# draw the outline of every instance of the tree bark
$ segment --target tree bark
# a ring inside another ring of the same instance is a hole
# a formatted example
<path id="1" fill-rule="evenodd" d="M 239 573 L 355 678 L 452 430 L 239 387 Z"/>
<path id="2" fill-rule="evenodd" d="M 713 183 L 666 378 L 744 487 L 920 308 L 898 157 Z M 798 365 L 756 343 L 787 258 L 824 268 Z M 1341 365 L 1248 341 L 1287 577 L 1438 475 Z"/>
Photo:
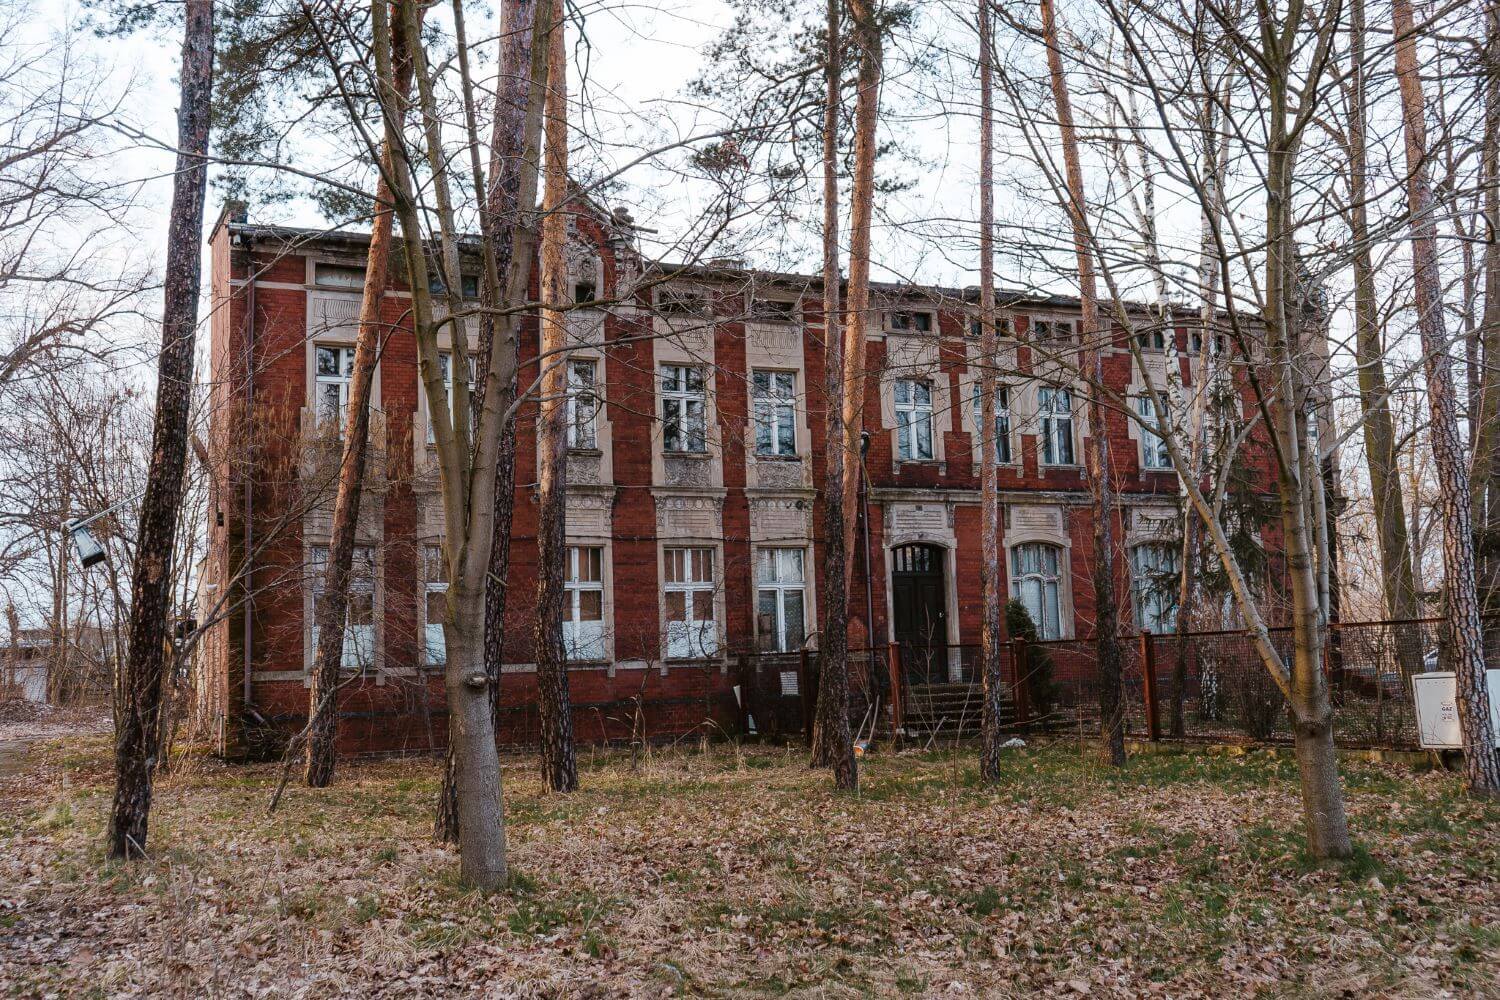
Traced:
<path id="1" fill-rule="evenodd" d="M 866 326 L 869 317 L 870 233 L 874 199 L 874 163 L 877 152 L 876 134 L 882 61 L 882 42 L 874 8 L 867 0 L 849 0 L 859 58 L 854 129 L 854 161 L 851 203 L 850 270 L 846 308 L 842 326 L 842 382 L 839 395 L 841 440 L 828 442 L 829 451 L 842 448 L 840 493 L 826 497 L 825 504 L 839 503 L 844 590 L 843 605 L 847 616 L 852 578 L 860 489 L 861 448 L 866 358 Z M 841 657 L 831 650 L 824 655 L 819 689 L 818 728 L 821 732 L 820 760 L 833 768 L 835 786 L 844 790 L 858 787 L 849 722 L 847 637 Z M 829 92 L 830 106 L 836 106 L 836 76 Z M 827 152 L 829 122 L 825 122 L 825 159 Z M 831 46 L 839 44 L 835 33 L 828 41 Z M 831 59 L 829 68 L 837 70 L 837 63 Z M 830 28 L 835 26 L 831 11 Z"/>
<path id="2" fill-rule="evenodd" d="M 542 778 L 551 791 L 569 792 L 578 788 L 566 656 L 562 638 L 564 587 L 563 574 L 567 558 L 565 520 L 567 446 L 564 421 L 566 412 L 567 318 L 567 92 L 563 17 L 559 15 L 550 27 L 547 39 L 550 69 L 545 118 L 545 165 L 546 183 L 541 244 L 542 308 L 539 363 L 541 370 L 538 423 L 539 449 L 539 497 L 538 560 L 534 643 L 538 676 Z"/>
<path id="3" fill-rule="evenodd" d="M 540 108 L 547 71 L 547 49 L 533 47 L 533 22 L 536 16 L 531 0 L 505 0 L 502 10 L 500 63 L 495 113 L 491 129 L 489 185 L 482 198 L 481 227 L 494 256 L 496 275 L 481 286 L 487 312 L 481 316 L 479 370 L 489 370 L 492 353 L 497 367 L 498 405 L 504 414 L 494 493 L 494 532 L 485 587 L 484 657 L 498 731 L 503 677 L 502 667 L 515 489 L 516 441 L 512 432 L 519 365 L 516 307 L 527 297 L 537 235 L 531 208 L 536 203 L 541 137 L 540 115 L 529 112 L 533 102 Z M 434 837 L 442 843 L 458 841 L 456 773 L 451 745 L 445 753 L 443 779 L 434 820 Z M 481 412 L 487 404 L 488 379 L 479 383 L 474 411 Z"/>
<path id="4" fill-rule="evenodd" d="M 309 718 L 303 778 L 309 787 L 327 787 L 334 777 L 338 720 L 337 697 L 348 606 L 349 587 L 367 458 L 373 377 L 383 341 L 382 305 L 386 289 L 393 224 L 390 184 L 391 156 L 382 142 L 380 177 L 377 184 L 372 231 L 368 251 L 346 419 L 342 431 L 341 458 L 322 593 L 313 611 L 319 634 L 309 695 Z M 399 20 L 392 24 L 392 46 L 397 91 L 390 97 L 397 105 L 404 122 L 412 71 L 406 35 Z"/>
<path id="5" fill-rule="evenodd" d="M 499 762 L 483 646 L 485 584 L 493 538 L 495 470 L 503 415 L 496 405 L 497 362 L 493 357 L 484 377 L 490 387 L 476 426 L 472 453 L 467 445 L 468 380 L 455 376 L 453 415 L 449 413 L 447 393 L 440 369 L 427 268 L 421 238 L 421 220 L 414 194 L 413 164 L 404 144 L 397 110 L 387 102 L 383 107 L 386 142 L 394 153 L 393 200 L 403 236 L 401 246 L 412 283 L 412 308 L 420 379 L 432 416 L 445 523 L 443 546 L 449 570 L 448 613 L 444 626 L 448 660 L 445 676 L 455 775 L 462 881 L 473 887 L 488 891 L 503 885 L 507 875 L 505 837 Z M 423 85 L 423 108 L 433 188 L 446 205 L 447 161 L 440 149 L 423 45 L 416 30 L 416 0 L 397 0 L 412 41 L 414 76 Z M 375 3 L 373 14 L 376 63 L 383 94 L 392 92 L 390 33 L 383 4 Z M 451 218 L 443 218 L 443 242 L 452 243 Z M 540 0 L 537 14 L 551 20 L 550 0 Z M 444 258 L 452 257 L 453 248 L 445 245 Z"/>
<path id="6" fill-rule="evenodd" d="M 999 780 L 1003 687 L 1000 659 L 1001 630 L 998 480 L 998 449 L 995 422 L 997 352 L 993 255 L 993 81 L 990 0 L 978 0 L 980 104 L 979 173 L 979 210 L 980 378 L 981 548 L 981 662 L 983 683 L 981 777 L 990 782 Z"/>
<path id="7" fill-rule="evenodd" d="M 1092 576 L 1096 606 L 1095 629 L 1096 659 L 1100 677 L 1101 736 L 1109 762 L 1120 767 L 1125 761 L 1121 676 L 1123 656 L 1119 634 L 1119 611 L 1116 596 L 1114 558 L 1114 525 L 1115 503 L 1105 411 L 1098 388 L 1090 392 L 1089 417 L 1089 476 L 1093 502 L 1094 562 Z M 1094 386 L 1103 387 L 1103 355 L 1109 340 L 1099 321 L 1097 288 L 1086 220 L 1086 205 L 1081 163 L 1052 0 L 1041 0 L 1042 27 L 1065 167 L 1069 202 L 1068 207 L 1079 277 L 1081 322 L 1080 335 Z"/>
<path id="8" fill-rule="evenodd" d="M 1474 437 L 1473 507 L 1478 545 L 1480 597 L 1491 610 L 1500 602 L 1500 7 L 1490 3 L 1485 15 L 1487 36 L 1484 59 L 1484 125 L 1480 161 L 1480 179 L 1485 236 L 1482 258 L 1483 262 L 1484 304 L 1479 335 L 1481 379 L 1477 431 Z"/>
<path id="9" fill-rule="evenodd" d="M 840 0 L 828 0 L 827 9 L 822 167 L 823 171 L 823 321 L 825 409 L 825 446 L 823 622 L 820 650 L 818 716 L 814 721 L 812 765 L 833 766 L 850 739 L 847 712 L 828 712 L 828 706 L 837 706 L 840 696 L 834 689 L 836 664 L 844 664 L 844 700 L 847 704 L 849 565 L 845 544 L 843 495 L 846 476 L 843 421 L 844 377 L 838 233 L 839 228 L 838 138 L 840 86 L 842 69 Z"/>
<path id="10" fill-rule="evenodd" d="M 1396 64 L 1405 134 L 1406 179 L 1417 324 L 1423 354 L 1430 414 L 1429 433 L 1437 473 L 1438 505 L 1444 531 L 1446 627 L 1457 683 L 1457 709 L 1466 747 L 1465 772 L 1471 794 L 1500 797 L 1500 768 L 1486 687 L 1481 611 L 1476 583 L 1470 485 L 1457 423 L 1457 401 L 1444 322 L 1442 283 L 1437 256 L 1435 206 L 1429 179 L 1423 91 L 1418 65 L 1417 42 L 1409 0 L 1394 0 L 1392 11 Z"/>
<path id="11" fill-rule="evenodd" d="M 1364 0 L 1353 0 L 1350 13 L 1350 100 L 1348 146 L 1356 356 L 1364 438 L 1387 618 L 1408 619 L 1419 617 L 1396 451 L 1396 434 L 1389 401 L 1367 213 L 1366 89 Z"/>
<path id="12" fill-rule="evenodd" d="M 120 691 L 124 699 L 116 731 L 116 783 L 108 834 L 108 852 L 112 858 L 144 856 L 160 737 L 161 711 L 171 617 L 171 582 L 188 442 L 201 271 L 201 241 L 207 176 L 214 39 L 212 0 L 187 0 L 180 80 L 177 159 L 169 224 L 161 345 L 151 461 L 141 510 L 132 585 L 129 649 Z"/>

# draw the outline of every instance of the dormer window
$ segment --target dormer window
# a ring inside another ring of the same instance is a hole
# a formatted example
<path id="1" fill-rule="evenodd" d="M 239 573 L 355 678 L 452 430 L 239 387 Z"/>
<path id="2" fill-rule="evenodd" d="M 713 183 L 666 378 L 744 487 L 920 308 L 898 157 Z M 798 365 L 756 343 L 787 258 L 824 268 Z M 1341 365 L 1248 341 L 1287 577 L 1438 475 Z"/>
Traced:
<path id="1" fill-rule="evenodd" d="M 1014 337 L 1013 322 L 1009 317 L 997 316 L 995 320 L 995 332 L 997 337 L 1004 338 Z M 981 337 L 983 333 L 981 317 L 976 315 L 970 321 L 970 336 L 977 338 Z"/>
<path id="2" fill-rule="evenodd" d="M 888 329 L 895 332 L 912 333 L 930 333 L 933 329 L 933 316 L 931 312 L 921 311 L 892 311 L 887 314 Z"/>
<path id="3" fill-rule="evenodd" d="M 798 321 L 798 302 L 791 300 L 767 299 L 757 298 L 752 299 L 751 318 L 761 322 L 790 324 Z"/>
<path id="4" fill-rule="evenodd" d="M 319 287 L 346 290 L 362 290 L 365 277 L 365 268 L 361 266 L 347 265 L 319 262 L 314 265 L 314 284 Z"/>
<path id="5" fill-rule="evenodd" d="M 1145 350 L 1163 351 L 1166 347 L 1166 336 L 1165 331 L 1159 328 L 1152 328 L 1137 334 L 1137 341 L 1140 348 Z"/>
<path id="6" fill-rule="evenodd" d="M 1032 341 L 1041 342 L 1059 342 L 1071 340 L 1074 333 L 1074 323 L 1070 320 L 1065 320 L 1033 318 L 1031 322 Z"/>
<path id="7" fill-rule="evenodd" d="M 479 277 L 475 274 L 463 274 L 461 278 L 461 284 L 460 291 L 463 298 L 470 299 L 476 299 L 479 295 Z M 445 295 L 447 291 L 446 282 L 441 272 L 434 272 L 429 278 L 429 285 L 432 295 Z"/>
<path id="8" fill-rule="evenodd" d="M 667 316 L 704 316 L 708 312 L 706 295 L 700 290 L 691 289 L 663 288 L 658 291 L 656 304 L 658 312 Z"/>

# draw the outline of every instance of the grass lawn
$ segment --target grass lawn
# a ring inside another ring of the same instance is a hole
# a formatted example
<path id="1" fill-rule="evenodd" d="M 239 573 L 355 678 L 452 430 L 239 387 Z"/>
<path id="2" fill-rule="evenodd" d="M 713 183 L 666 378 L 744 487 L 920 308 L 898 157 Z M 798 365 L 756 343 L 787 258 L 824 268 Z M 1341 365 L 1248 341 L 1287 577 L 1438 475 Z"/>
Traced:
<path id="1" fill-rule="evenodd" d="M 125 866 L 103 859 L 100 836 L 111 790 L 106 736 L 36 743 L 0 780 L 0 995 L 613 997 L 686 996 L 1479 996 L 1500 994 L 1500 806 L 1467 800 L 1456 776 L 1353 761 L 1343 771 L 1360 851 L 1352 862 L 1320 869 L 1303 856 L 1293 761 L 1266 755 L 1161 754 L 1138 757 L 1116 773 L 1070 742 L 1009 752 L 999 786 L 980 785 L 972 751 L 871 755 L 859 797 L 835 793 L 796 749 L 714 747 L 631 759 L 627 753 L 583 753 L 580 792 L 563 798 L 542 793 L 531 757 L 508 758 L 504 775 L 514 886 L 488 899 L 458 887 L 456 856 L 428 839 L 438 769 L 431 759 L 344 764 L 332 789 L 290 788 L 275 816 L 264 813 L 277 769 L 192 759 L 159 782 L 149 862 Z"/>

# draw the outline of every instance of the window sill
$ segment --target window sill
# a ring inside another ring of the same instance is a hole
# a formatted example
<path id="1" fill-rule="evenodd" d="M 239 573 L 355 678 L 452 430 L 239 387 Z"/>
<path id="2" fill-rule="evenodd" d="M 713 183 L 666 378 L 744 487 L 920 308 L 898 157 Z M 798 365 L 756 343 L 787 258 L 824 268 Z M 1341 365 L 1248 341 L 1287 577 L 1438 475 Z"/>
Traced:
<path id="1" fill-rule="evenodd" d="M 582 457 L 602 457 L 603 451 L 597 447 L 593 448 L 569 447 L 567 450 L 568 455 Z"/>
<path id="2" fill-rule="evenodd" d="M 897 458 L 896 463 L 898 467 L 939 467 L 945 464 L 944 460 L 935 458 L 929 459 L 907 459 Z"/>
<path id="3" fill-rule="evenodd" d="M 799 463 L 803 460 L 802 456 L 794 454 L 765 454 L 755 453 L 754 458 L 757 462 L 782 463 Z"/>
<path id="4" fill-rule="evenodd" d="M 1080 472 L 1084 471 L 1085 467 L 1082 463 L 1061 464 L 1053 463 L 1039 463 L 1039 469 L 1043 471 Z"/>
<path id="5" fill-rule="evenodd" d="M 711 453 L 707 451 L 683 451 L 667 450 L 663 449 L 662 456 L 666 458 L 696 460 L 708 460 L 713 457 Z"/>

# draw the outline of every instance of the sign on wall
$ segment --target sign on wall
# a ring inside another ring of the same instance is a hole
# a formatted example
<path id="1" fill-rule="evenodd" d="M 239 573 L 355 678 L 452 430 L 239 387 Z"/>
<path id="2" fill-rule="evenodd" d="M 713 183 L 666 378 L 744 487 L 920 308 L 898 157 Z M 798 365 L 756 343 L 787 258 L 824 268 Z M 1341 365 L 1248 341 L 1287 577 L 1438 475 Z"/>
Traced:
<path id="1" fill-rule="evenodd" d="M 1452 672 L 1431 672 L 1412 676 L 1412 682 L 1420 746 L 1425 749 L 1463 749 L 1464 744 L 1459 725 L 1457 706 L 1456 675 Z M 1486 685 L 1489 697 L 1492 728 L 1500 747 L 1500 669 L 1486 670 Z"/>

